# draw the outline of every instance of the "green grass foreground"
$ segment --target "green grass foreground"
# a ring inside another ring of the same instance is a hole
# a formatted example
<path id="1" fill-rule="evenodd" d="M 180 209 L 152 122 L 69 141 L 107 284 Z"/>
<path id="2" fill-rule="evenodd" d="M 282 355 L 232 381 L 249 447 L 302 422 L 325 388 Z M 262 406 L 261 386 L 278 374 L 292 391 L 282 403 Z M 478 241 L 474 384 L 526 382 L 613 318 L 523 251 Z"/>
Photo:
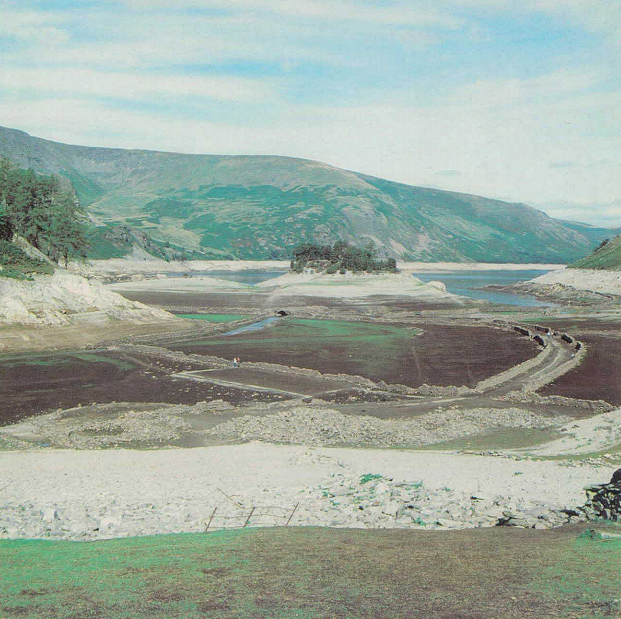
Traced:
<path id="1" fill-rule="evenodd" d="M 499 528 L 445 532 L 390 530 L 371 531 L 319 528 L 277 528 L 136 538 L 86 543 L 42 541 L 0 541 L 0 617 L 65 618 L 237 618 L 334 618 L 397 617 L 556 618 L 617 617 L 621 595 L 621 539 L 603 540 L 583 536 L 584 526 L 542 531 Z"/>

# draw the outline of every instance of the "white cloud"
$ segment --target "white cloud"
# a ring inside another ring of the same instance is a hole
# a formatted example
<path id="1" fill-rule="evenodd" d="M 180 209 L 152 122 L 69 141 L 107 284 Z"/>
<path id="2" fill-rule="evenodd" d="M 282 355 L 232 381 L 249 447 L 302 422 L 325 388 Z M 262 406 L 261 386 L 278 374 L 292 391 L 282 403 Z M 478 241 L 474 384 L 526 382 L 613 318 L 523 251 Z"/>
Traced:
<path id="1" fill-rule="evenodd" d="M 335 24 L 310 27 L 295 20 L 283 21 L 266 16 L 240 14 L 196 15 L 160 13 L 156 11 L 147 11 L 138 15 L 125 14 L 123 20 L 110 13 L 76 13 L 72 27 L 87 28 L 90 36 L 76 41 L 49 43 L 44 46 L 35 44 L 17 49 L 1 51 L 5 63 L 22 65 L 28 63 L 36 66 L 71 65 L 128 68 L 176 66 L 190 64 L 214 64 L 232 60 L 263 62 L 306 60 L 350 67 L 364 65 L 364 59 L 352 56 L 342 44 L 350 37 L 379 36 L 393 36 L 387 30 L 382 32 L 368 24 L 347 32 Z M 334 45 L 336 40 L 342 45 Z"/>
<path id="2" fill-rule="evenodd" d="M 35 135 L 72 143 L 167 150 L 196 153 L 244 154 L 276 154 L 317 159 L 337 166 L 403 182 L 538 204 L 559 201 L 587 204 L 617 203 L 621 198 L 621 177 L 618 173 L 621 136 L 618 130 L 609 133 L 598 130 L 600 124 L 612 118 L 616 128 L 621 126 L 618 94 L 601 94 L 550 102 L 526 102 L 506 108 L 493 108 L 476 104 L 448 104 L 432 107 L 395 105 L 330 108 L 307 106 L 292 108 L 276 107 L 277 122 L 267 118 L 248 125 L 243 118 L 226 123 L 112 109 L 94 101 L 79 100 L 0 103 L 0 115 L 5 125 L 21 128 Z M 446 170 L 459 170 L 459 176 L 442 174 Z M 571 167 L 552 165 L 569 159 Z M 596 213 L 591 213 L 589 220 L 595 221 Z"/>
<path id="3" fill-rule="evenodd" d="M 107 72 L 81 68 L 42 69 L 24 68 L 20 69 L 3 69 L 0 73 L 0 87 L 5 90 L 20 91 L 28 91 L 35 94 L 44 92 L 46 97 L 52 93 L 134 100 L 143 100 L 156 97 L 195 97 L 227 101 L 263 99 L 272 95 L 274 89 L 264 80 L 255 80 L 244 78 L 210 76 L 154 75 L 135 73 Z"/>
<path id="4" fill-rule="evenodd" d="M 67 43 L 71 37 L 62 26 L 65 20 L 60 16 L 43 11 L 23 10 L 16 10 L 0 7 L 2 11 L 0 18 L 0 36 L 9 36 L 32 43 L 55 46 Z"/>
<path id="5" fill-rule="evenodd" d="M 452 101 L 489 107 L 544 100 L 551 98 L 558 99 L 570 94 L 583 91 L 603 80 L 604 73 L 594 68 L 584 67 L 576 67 L 569 69 L 562 69 L 552 73 L 532 78 L 488 79 L 478 80 L 455 90 L 452 97 Z"/>
<path id="6" fill-rule="evenodd" d="M 203 9 L 214 8 L 259 13 L 270 13 L 298 19 L 311 19 L 354 22 L 368 22 L 378 25 L 388 25 L 417 26 L 432 25 L 451 28 L 456 28 L 463 24 L 463 20 L 455 17 L 448 11 L 437 11 L 436 4 L 429 2 L 399 2 L 392 5 L 377 6 L 374 2 L 349 0 L 297 0 L 293 1 L 281 0 L 177 0 L 174 8 L 195 7 Z M 170 7 L 170 0 L 123 0 L 127 5 L 136 8 Z"/>
<path id="7" fill-rule="evenodd" d="M 451 4 L 468 8 L 482 7 L 492 11 L 520 13 L 546 13 L 565 22 L 569 20 L 578 26 L 597 32 L 604 33 L 613 37 L 619 39 L 621 19 L 621 0 L 450 0 Z"/>

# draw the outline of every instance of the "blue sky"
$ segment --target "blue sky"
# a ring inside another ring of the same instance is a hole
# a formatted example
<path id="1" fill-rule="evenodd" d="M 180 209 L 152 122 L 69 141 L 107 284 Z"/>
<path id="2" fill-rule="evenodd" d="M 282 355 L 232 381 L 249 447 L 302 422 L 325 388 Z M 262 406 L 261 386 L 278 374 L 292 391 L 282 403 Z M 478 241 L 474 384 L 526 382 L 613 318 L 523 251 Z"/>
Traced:
<path id="1" fill-rule="evenodd" d="M 621 0 L 144 0 L 0 0 L 0 123 L 45 138 L 79 144 L 223 154 L 277 154 L 308 158 L 398 181 L 529 203 L 559 217 L 607 225 L 621 224 Z"/>

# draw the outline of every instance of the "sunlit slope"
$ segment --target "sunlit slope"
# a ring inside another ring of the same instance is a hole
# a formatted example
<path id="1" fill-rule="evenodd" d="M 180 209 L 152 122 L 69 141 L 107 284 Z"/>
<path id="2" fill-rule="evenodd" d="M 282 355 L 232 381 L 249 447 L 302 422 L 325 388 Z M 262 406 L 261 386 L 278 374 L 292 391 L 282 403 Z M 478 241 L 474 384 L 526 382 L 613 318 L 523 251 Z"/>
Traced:
<path id="1" fill-rule="evenodd" d="M 593 269 L 617 271 L 621 271 L 621 234 L 611 240 L 588 256 L 572 264 L 571 268 Z"/>
<path id="2" fill-rule="evenodd" d="M 20 131 L 0 128 L 0 153 L 22 166 L 46 173 L 56 173 L 68 178 L 97 221 L 112 225 L 123 224 L 146 231 L 153 239 L 210 255 L 260 259 L 286 257 L 292 247 L 304 239 L 330 243 L 339 238 L 359 242 L 372 240 L 389 255 L 404 259 L 430 261 L 547 262 L 571 262 L 587 255 L 602 239 L 612 235 L 610 230 L 589 228 L 586 235 L 579 225 L 554 220 L 532 207 L 474 196 L 405 185 L 359 174 L 312 161 L 282 157 L 189 155 L 148 151 L 98 148 L 66 145 L 32 137 Z"/>

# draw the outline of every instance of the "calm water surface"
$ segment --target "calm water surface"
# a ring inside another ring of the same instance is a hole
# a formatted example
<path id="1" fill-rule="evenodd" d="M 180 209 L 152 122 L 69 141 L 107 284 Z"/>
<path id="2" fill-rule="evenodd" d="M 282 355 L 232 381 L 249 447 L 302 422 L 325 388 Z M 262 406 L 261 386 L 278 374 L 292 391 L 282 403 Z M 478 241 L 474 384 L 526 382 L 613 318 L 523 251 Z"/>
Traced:
<path id="1" fill-rule="evenodd" d="M 479 289 L 489 285 L 508 285 L 521 281 L 529 280 L 548 272 L 548 270 L 524 270 L 452 271 L 428 271 L 411 273 L 416 277 L 425 282 L 434 281 L 441 281 L 446 285 L 448 291 L 455 294 L 498 304 L 505 304 L 529 307 L 538 306 L 552 306 L 552 303 L 541 301 L 529 295 Z M 248 270 L 231 271 L 227 270 L 199 271 L 188 273 L 189 277 L 200 276 L 214 277 L 244 284 L 253 285 L 278 277 L 287 272 L 283 270 L 262 271 Z M 183 272 L 167 273 L 169 277 L 183 277 Z"/>
<path id="2" fill-rule="evenodd" d="M 523 281 L 529 280 L 549 272 L 548 270 L 491 270 L 487 271 L 436 271 L 414 272 L 413 275 L 425 282 L 440 281 L 446 285 L 448 292 L 455 294 L 498 304 L 507 304 L 527 307 L 540 306 L 552 306 L 552 303 L 539 300 L 532 296 L 491 290 L 480 290 L 479 288 L 490 285 L 508 285 Z"/>

